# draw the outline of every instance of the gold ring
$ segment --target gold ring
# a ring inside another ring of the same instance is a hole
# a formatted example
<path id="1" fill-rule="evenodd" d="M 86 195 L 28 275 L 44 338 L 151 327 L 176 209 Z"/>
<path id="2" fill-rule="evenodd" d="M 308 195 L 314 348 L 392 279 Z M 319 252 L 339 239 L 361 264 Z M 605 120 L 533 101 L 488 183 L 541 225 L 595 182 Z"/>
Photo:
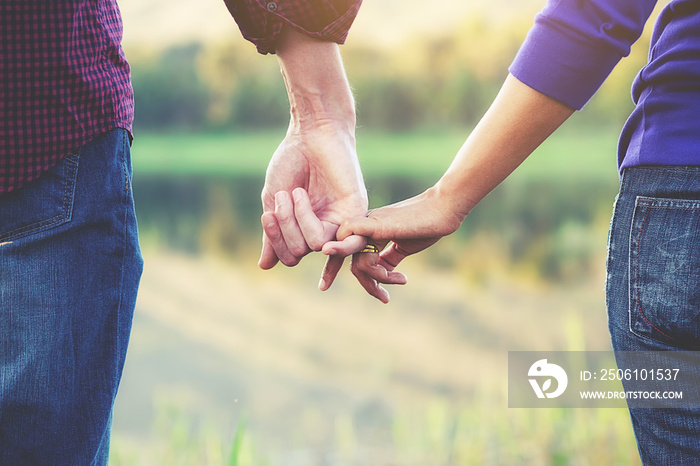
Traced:
<path id="1" fill-rule="evenodd" d="M 359 252 L 362 253 L 379 253 L 379 249 L 374 245 L 372 244 L 368 244 Z"/>

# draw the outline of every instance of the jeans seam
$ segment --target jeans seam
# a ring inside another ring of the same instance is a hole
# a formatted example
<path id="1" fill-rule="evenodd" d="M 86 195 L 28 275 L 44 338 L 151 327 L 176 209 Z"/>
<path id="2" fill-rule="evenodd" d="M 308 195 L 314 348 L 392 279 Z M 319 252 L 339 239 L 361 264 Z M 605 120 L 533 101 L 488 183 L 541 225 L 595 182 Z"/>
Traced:
<path id="1" fill-rule="evenodd" d="M 121 155 L 122 167 L 124 175 L 125 185 L 125 191 L 129 191 L 131 187 L 129 181 L 129 177 L 126 157 L 125 156 L 127 149 L 128 141 L 128 137 L 126 131 L 123 133 L 122 140 L 123 144 L 122 145 L 122 151 Z"/>
<path id="2" fill-rule="evenodd" d="M 607 247 L 606 274 L 605 287 L 605 293 L 606 307 L 609 308 L 610 302 L 609 294 L 612 286 L 614 261 L 617 260 L 613 255 L 615 251 L 616 242 L 616 233 L 618 228 L 619 218 L 619 213 L 623 199 L 623 186 L 625 182 L 625 171 L 621 174 L 620 181 L 620 187 L 613 203 L 612 215 L 609 228 Z"/>

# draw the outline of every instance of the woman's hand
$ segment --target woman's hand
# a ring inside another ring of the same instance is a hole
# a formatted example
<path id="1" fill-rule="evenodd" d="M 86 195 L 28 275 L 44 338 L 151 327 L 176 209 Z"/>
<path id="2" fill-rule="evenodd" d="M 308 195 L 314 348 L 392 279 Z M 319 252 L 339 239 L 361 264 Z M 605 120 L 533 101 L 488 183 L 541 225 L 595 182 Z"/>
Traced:
<path id="1" fill-rule="evenodd" d="M 473 207 L 501 182 L 543 141 L 573 113 L 573 109 L 533 89 L 509 75 L 494 102 L 467 139 L 447 171 L 435 186 L 419 196 L 372 212 L 369 218 L 347 220 L 338 231 L 338 241 L 324 245 L 323 250 L 326 254 L 348 254 L 357 252 L 350 243 L 360 235 L 368 237 L 379 247 L 394 241 L 382 254 L 365 253 L 354 256 L 353 272 L 367 291 L 384 302 L 389 301 L 388 293 L 380 287 L 379 283 L 396 283 L 398 278 L 393 269 L 405 257 L 429 247 L 441 238 L 455 231 Z M 341 267 L 332 255 L 323 274 L 319 288 L 327 289 Z"/>
<path id="2" fill-rule="evenodd" d="M 458 229 L 464 218 L 453 207 L 453 202 L 437 188 L 432 188 L 419 195 L 392 205 L 373 210 L 368 217 L 351 219 L 342 223 L 337 234 L 338 241 L 330 242 L 323 246 L 323 253 L 333 257 L 343 257 L 353 253 L 352 272 L 368 293 L 385 303 L 389 301 L 389 293 L 379 284 L 406 284 L 406 276 L 393 270 L 405 258 L 435 244 L 439 239 L 452 233 Z M 325 290 L 329 288 L 337 275 L 342 261 L 329 261 L 324 270 L 319 288 Z M 357 235 L 369 238 L 369 243 L 377 246 L 382 253 L 357 253 Z"/>

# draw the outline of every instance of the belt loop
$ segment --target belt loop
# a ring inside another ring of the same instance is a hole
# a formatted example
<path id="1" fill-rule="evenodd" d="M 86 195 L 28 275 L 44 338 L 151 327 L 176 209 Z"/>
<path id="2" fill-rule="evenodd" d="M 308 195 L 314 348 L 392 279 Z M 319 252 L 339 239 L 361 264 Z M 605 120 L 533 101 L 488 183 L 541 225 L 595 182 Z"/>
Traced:
<path id="1" fill-rule="evenodd" d="M 628 179 L 630 175 L 629 172 L 630 168 L 624 168 L 620 176 L 620 186 L 619 191 L 621 194 L 625 191 L 629 181 Z"/>

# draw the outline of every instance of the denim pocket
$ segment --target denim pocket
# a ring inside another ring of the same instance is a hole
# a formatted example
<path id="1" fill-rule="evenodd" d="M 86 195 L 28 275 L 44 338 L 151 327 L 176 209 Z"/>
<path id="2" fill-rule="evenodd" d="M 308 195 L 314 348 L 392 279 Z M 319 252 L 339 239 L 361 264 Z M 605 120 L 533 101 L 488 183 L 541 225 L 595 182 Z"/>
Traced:
<path id="1" fill-rule="evenodd" d="M 6 194 L 0 197 L 0 242 L 9 242 L 21 237 L 37 233 L 63 224 L 70 221 L 73 207 L 75 185 L 78 168 L 78 153 L 71 153 L 66 156 L 54 167 L 41 175 L 38 179 L 31 182 L 19 189 Z"/>
<path id="2" fill-rule="evenodd" d="M 639 196 L 636 200 L 630 239 L 630 331 L 641 337 L 687 349 L 700 349 L 700 200 L 665 199 Z"/>

